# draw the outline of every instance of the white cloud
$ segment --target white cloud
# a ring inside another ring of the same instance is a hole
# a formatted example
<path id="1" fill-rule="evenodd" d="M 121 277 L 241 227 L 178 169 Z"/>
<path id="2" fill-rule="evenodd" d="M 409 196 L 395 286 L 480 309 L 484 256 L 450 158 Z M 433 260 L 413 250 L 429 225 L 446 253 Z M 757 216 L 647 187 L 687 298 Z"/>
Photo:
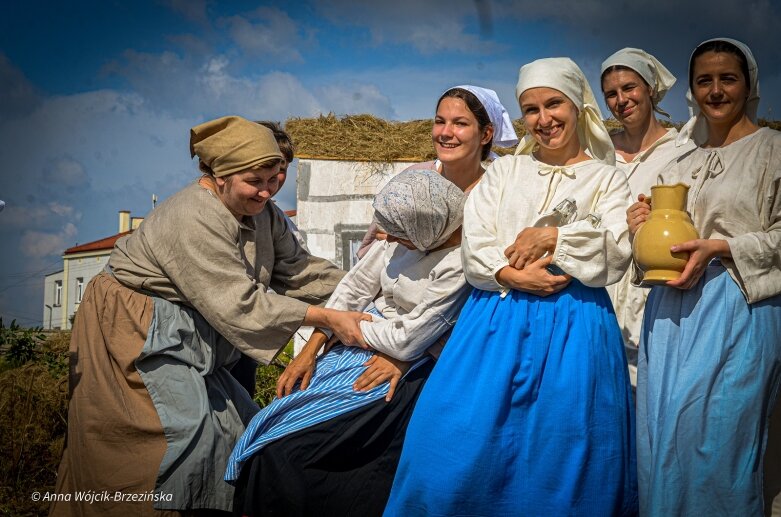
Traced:
<path id="1" fill-rule="evenodd" d="M 44 229 L 57 228 L 61 226 L 61 221 L 63 218 L 73 222 L 78 222 L 81 218 L 81 213 L 72 206 L 55 201 L 53 201 L 45 205 L 36 204 L 38 205 L 29 206 L 10 204 L 6 207 L 7 209 L 3 212 L 2 219 L 3 224 L 9 227 L 27 229 L 31 228 Z"/>
<path id="2" fill-rule="evenodd" d="M 323 106 L 327 106 L 329 111 L 338 115 L 370 113 L 383 118 L 395 118 L 395 113 L 388 97 L 381 92 L 378 87 L 372 84 L 351 84 L 350 86 L 342 85 L 330 85 L 316 90 L 316 96 Z"/>
<path id="3" fill-rule="evenodd" d="M 373 2 L 359 3 L 352 0 L 324 0 L 316 3 L 319 14 L 338 26 L 355 26 L 368 28 L 374 45 L 378 46 L 386 43 L 411 45 L 420 52 L 428 55 L 444 51 L 477 54 L 500 51 L 504 46 L 490 40 L 492 21 L 490 4 L 468 0 L 453 0 L 446 3 L 438 2 L 422 2 L 418 0 L 400 0 L 377 3 Z"/>
<path id="4" fill-rule="evenodd" d="M 17 67 L 0 51 L 0 117 L 7 118 L 11 118 L 23 115 L 30 112 L 39 103 L 40 99 L 39 95 L 36 89 L 27 79 Z"/>
<path id="5" fill-rule="evenodd" d="M 90 182 L 83 165 L 79 162 L 69 157 L 63 157 L 55 160 L 48 166 L 44 170 L 42 176 L 47 183 L 61 185 L 67 187 L 75 187 L 86 188 Z"/>
<path id="6" fill-rule="evenodd" d="M 272 7 L 261 7 L 246 15 L 228 17 L 218 20 L 218 25 L 225 25 L 232 39 L 247 55 L 262 61 L 281 61 L 304 62 L 298 47 L 302 42 L 299 29 L 295 22 L 282 10 Z"/>
<path id="7" fill-rule="evenodd" d="M 163 3 L 173 11 L 183 15 L 187 19 L 203 26 L 209 25 L 209 19 L 207 13 L 207 4 L 206 0 L 163 0 Z"/>
<path id="8" fill-rule="evenodd" d="M 66 223 L 60 232 L 56 233 L 41 232 L 30 230 L 23 232 L 20 244 L 21 251 L 28 257 L 39 258 L 60 254 L 66 249 L 72 245 L 72 240 L 78 233 L 76 226 L 71 223 Z"/>

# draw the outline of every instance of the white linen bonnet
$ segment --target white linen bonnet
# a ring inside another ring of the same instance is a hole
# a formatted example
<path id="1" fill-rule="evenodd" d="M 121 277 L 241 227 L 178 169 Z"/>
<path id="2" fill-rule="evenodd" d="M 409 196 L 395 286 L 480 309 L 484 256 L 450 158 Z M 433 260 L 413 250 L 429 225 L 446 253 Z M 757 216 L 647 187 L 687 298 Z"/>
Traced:
<path id="1" fill-rule="evenodd" d="M 722 41 L 734 45 L 744 55 L 748 66 L 749 78 L 749 92 L 745 107 L 746 114 L 752 122 L 757 123 L 757 114 L 760 97 L 757 62 L 748 46 L 741 42 L 730 38 L 713 38 L 700 43 L 692 53 L 689 63 L 689 76 L 691 78 L 694 53 L 704 44 L 716 41 Z M 692 139 L 696 145 L 703 145 L 708 140 L 708 129 L 707 120 L 702 115 L 698 105 L 693 96 L 690 85 L 686 95 L 690 117 L 689 121 L 682 127 L 676 140 L 676 145 L 682 145 Z"/>
<path id="2" fill-rule="evenodd" d="M 516 87 L 516 99 L 520 100 L 520 96 L 528 89 L 542 87 L 552 88 L 561 92 L 574 103 L 578 111 L 578 134 L 581 143 L 595 159 L 611 165 L 615 165 L 615 151 L 592 90 L 581 69 L 570 58 L 545 58 L 528 63 L 520 68 L 518 81 Z M 516 149 L 515 154 L 531 154 L 537 145 L 532 135 L 526 134 Z"/>
<path id="3" fill-rule="evenodd" d="M 652 91 L 653 110 L 669 118 L 671 116 L 658 106 L 665 95 L 673 86 L 676 82 L 675 76 L 659 61 L 652 55 L 640 49 L 627 47 L 620 50 L 608 57 L 601 65 L 601 78 L 607 69 L 614 66 L 623 66 L 629 68 L 639 74 L 650 87 Z"/>

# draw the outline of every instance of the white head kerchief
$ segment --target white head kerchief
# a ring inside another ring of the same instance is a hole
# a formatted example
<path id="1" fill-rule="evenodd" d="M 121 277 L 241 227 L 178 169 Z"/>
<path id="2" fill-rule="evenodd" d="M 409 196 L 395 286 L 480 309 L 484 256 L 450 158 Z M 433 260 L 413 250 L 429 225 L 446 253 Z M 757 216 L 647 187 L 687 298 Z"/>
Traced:
<path id="1" fill-rule="evenodd" d="M 594 158 L 611 165 L 615 165 L 615 151 L 592 90 L 580 68 L 570 58 L 544 58 L 525 65 L 520 69 L 518 82 L 516 86 L 516 99 L 520 99 L 521 94 L 528 89 L 542 87 L 553 88 L 563 93 L 573 102 L 578 110 L 578 134 L 581 144 L 585 146 Z M 531 154 L 537 145 L 532 135 L 527 133 L 521 141 L 514 154 Z"/>
<path id="2" fill-rule="evenodd" d="M 670 118 L 669 114 L 659 108 L 658 104 L 675 83 L 677 78 L 660 62 L 652 55 L 640 49 L 632 48 L 624 48 L 611 55 L 602 63 L 600 74 L 604 74 L 607 69 L 613 66 L 625 66 L 639 74 L 652 89 L 651 97 L 653 101 L 654 110 Z"/>
<path id="3" fill-rule="evenodd" d="M 741 42 L 730 38 L 714 38 L 700 43 L 695 50 L 705 44 L 714 41 L 722 41 L 730 43 L 735 46 L 744 54 L 748 66 L 750 91 L 745 106 L 746 115 L 752 122 L 757 123 L 757 114 L 760 97 L 757 62 L 748 46 Z M 702 116 L 698 105 L 694 99 L 689 86 L 686 96 L 690 117 L 689 121 L 682 127 L 675 143 L 682 145 L 692 139 L 698 146 L 705 143 L 708 138 L 707 120 Z M 688 77 L 691 77 L 693 62 L 690 56 Z"/>
<path id="4" fill-rule="evenodd" d="M 502 104 L 494 90 L 471 85 L 460 85 L 453 88 L 467 90 L 476 96 L 485 109 L 493 126 L 494 130 L 492 144 L 498 147 L 511 147 L 517 144 L 519 140 L 507 111 Z"/>
<path id="5" fill-rule="evenodd" d="M 411 241 L 419 251 L 431 250 L 443 244 L 463 222 L 463 211 L 466 195 L 454 184 L 435 171 L 427 170 L 414 170 L 401 173 L 394 177 L 374 198 L 373 207 L 375 211 L 374 217 L 381 229 L 395 237 Z"/>

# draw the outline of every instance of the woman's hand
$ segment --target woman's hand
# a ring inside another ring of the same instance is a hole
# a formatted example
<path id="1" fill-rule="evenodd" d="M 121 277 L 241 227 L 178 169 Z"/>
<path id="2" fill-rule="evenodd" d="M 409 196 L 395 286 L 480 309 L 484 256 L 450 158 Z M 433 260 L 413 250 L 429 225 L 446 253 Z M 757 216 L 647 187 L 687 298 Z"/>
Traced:
<path id="1" fill-rule="evenodd" d="M 299 378 L 301 381 L 300 390 L 306 390 L 315 371 L 316 357 L 316 351 L 314 355 L 307 351 L 302 350 L 288 365 L 277 381 L 276 397 L 281 398 L 290 394 Z"/>
<path id="2" fill-rule="evenodd" d="M 553 275 L 546 268 L 552 263 L 553 257 L 550 255 L 533 262 L 521 270 L 508 266 L 501 269 L 496 276 L 500 284 L 508 287 L 544 297 L 559 292 L 571 282 L 572 276 L 567 274 L 561 275 Z"/>
<path id="3" fill-rule="evenodd" d="M 309 325 L 318 327 L 331 329 L 334 334 L 332 340 L 339 341 L 348 346 L 359 346 L 365 349 L 369 348 L 363 338 L 359 325 L 360 321 L 371 321 L 372 317 L 368 313 L 349 311 L 342 311 L 314 306 L 310 306 L 307 311 L 302 325 Z"/>
<path id="4" fill-rule="evenodd" d="M 515 242 L 508 247 L 504 252 L 509 261 L 509 265 L 517 269 L 523 269 L 527 266 L 546 254 L 552 254 L 555 249 L 558 233 L 558 229 L 554 227 L 537 228 L 529 227 L 521 231 L 516 238 Z"/>
<path id="5" fill-rule="evenodd" d="M 689 252 L 689 258 L 683 271 L 678 279 L 668 281 L 665 285 L 680 289 L 687 290 L 696 285 L 702 276 L 709 262 L 716 257 L 731 257 L 731 251 L 726 240 L 720 239 L 696 239 L 673 246 L 669 249 L 674 253 Z"/>
<path id="6" fill-rule="evenodd" d="M 398 383 L 409 369 L 412 363 L 395 359 L 387 355 L 377 351 L 364 365 L 368 367 L 366 371 L 357 379 L 353 386 L 355 391 L 367 391 L 387 381 L 390 381 L 390 387 L 385 399 L 388 403 L 393 397 Z"/>
<path id="7" fill-rule="evenodd" d="M 296 357 L 289 363 L 285 370 L 280 376 L 277 382 L 277 397 L 281 398 L 291 393 L 296 382 L 301 379 L 300 389 L 305 390 L 308 386 L 311 379 L 315 371 L 316 358 L 319 350 L 328 341 L 328 336 L 321 329 L 315 329 L 307 342 Z"/>
<path id="8" fill-rule="evenodd" d="M 369 348 L 364 339 L 359 325 L 360 321 L 372 321 L 372 317 L 368 313 L 348 311 L 331 311 L 334 313 L 329 316 L 329 326 L 333 331 L 332 342 L 338 341 L 347 346 L 358 346 L 364 349 Z"/>
<path id="9" fill-rule="evenodd" d="M 641 225 L 646 221 L 649 216 L 651 211 L 650 198 L 641 193 L 638 197 L 638 202 L 631 205 L 626 211 L 627 219 L 626 218 L 629 228 L 631 238 L 634 236 Z"/>

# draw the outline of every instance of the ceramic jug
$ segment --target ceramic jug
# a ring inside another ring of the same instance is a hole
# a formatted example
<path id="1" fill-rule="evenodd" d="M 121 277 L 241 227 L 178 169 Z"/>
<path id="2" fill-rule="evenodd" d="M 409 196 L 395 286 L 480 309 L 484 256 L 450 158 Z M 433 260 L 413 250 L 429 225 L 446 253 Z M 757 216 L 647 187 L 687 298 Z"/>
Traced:
<path id="1" fill-rule="evenodd" d="M 658 185 L 651 187 L 651 212 L 649 218 L 640 227 L 635 235 L 632 248 L 635 262 L 644 273 L 643 284 L 661 284 L 679 277 L 685 266 L 689 256 L 688 252 L 671 253 L 670 246 L 699 238 L 690 218 L 685 210 L 689 186 L 683 183 L 672 185 Z"/>

